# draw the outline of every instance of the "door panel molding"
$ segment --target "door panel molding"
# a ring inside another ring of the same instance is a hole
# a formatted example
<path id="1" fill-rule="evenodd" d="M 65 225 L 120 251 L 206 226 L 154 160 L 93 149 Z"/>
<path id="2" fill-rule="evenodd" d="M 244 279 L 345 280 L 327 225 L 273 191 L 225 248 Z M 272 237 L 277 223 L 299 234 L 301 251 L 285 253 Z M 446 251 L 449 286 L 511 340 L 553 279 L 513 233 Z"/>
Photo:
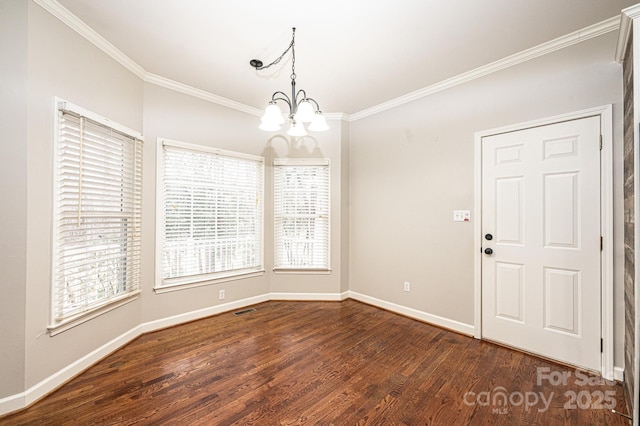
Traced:
<path id="1" fill-rule="evenodd" d="M 602 134 L 602 144 L 600 169 L 601 181 L 600 185 L 601 197 L 601 229 L 603 240 L 601 255 L 601 310 L 602 316 L 601 333 L 603 340 L 603 347 L 601 373 L 604 378 L 612 380 L 620 374 L 614 375 L 614 338 L 613 327 L 614 323 L 613 296 L 613 152 L 613 133 L 612 104 L 540 119 L 477 132 L 474 138 L 474 213 L 475 217 L 474 224 L 474 338 L 482 339 L 482 255 L 481 251 L 483 244 L 482 223 L 482 139 L 485 137 L 573 120 L 595 116 L 599 117 Z M 570 145 L 567 141 L 558 141 L 558 143 L 549 145 L 550 153 L 557 155 L 562 152 L 567 156 Z M 502 160 L 517 160 L 517 154 L 509 155 L 505 155 Z"/>

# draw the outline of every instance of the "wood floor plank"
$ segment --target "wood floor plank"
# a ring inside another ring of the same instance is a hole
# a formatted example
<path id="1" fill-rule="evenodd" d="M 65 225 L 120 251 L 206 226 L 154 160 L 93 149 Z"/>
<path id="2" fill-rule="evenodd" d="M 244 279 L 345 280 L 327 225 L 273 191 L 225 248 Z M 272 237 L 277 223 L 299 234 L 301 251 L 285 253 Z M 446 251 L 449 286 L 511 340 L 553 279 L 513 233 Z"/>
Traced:
<path id="1" fill-rule="evenodd" d="M 256 311 L 240 316 L 227 313 L 144 335 L 104 359 L 27 409 L 0 418 L 0 425 L 73 425 L 77 424 L 144 425 L 450 425 L 576 424 L 628 425 L 627 420 L 596 404 L 600 395 L 607 395 L 619 411 L 626 412 L 621 385 L 595 379 L 586 385 L 580 374 L 569 368 L 516 351 L 461 335 L 351 300 L 341 302 L 301 302 L 273 301 L 255 305 Z M 569 375 L 565 383 L 539 382 L 540 368 L 548 374 Z M 569 404 L 572 394 L 581 397 L 574 407 Z M 550 405 L 544 406 L 539 398 L 547 398 Z M 507 402 L 500 399 L 502 391 Z"/>

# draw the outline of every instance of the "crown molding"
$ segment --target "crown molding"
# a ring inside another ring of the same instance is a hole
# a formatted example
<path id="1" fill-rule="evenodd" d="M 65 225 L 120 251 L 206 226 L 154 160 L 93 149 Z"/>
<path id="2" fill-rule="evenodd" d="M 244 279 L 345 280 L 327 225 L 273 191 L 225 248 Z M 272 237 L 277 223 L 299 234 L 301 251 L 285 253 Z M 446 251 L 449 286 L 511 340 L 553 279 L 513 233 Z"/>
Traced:
<path id="1" fill-rule="evenodd" d="M 80 19 L 55 0 L 35 0 L 33 1 L 51 14 L 126 68 L 142 80 L 146 82 L 170 89 L 185 94 L 189 95 L 223 106 L 254 115 L 260 116 L 263 113 L 259 109 L 180 83 L 148 72 Z"/>
<path id="2" fill-rule="evenodd" d="M 230 108 L 260 117 L 263 113 L 263 111 L 257 108 L 220 96 L 214 94 L 158 75 L 150 73 L 146 73 L 143 79 L 146 82 L 162 87 L 197 98 Z"/>
<path id="3" fill-rule="evenodd" d="M 33 1 L 108 55 L 145 82 L 162 87 L 197 98 L 256 116 L 261 116 L 263 111 L 259 109 L 182 83 L 148 72 L 76 16 L 55 0 L 35 0 Z M 330 113 L 325 115 L 327 119 L 349 121 L 348 115 L 340 113 Z"/>
<path id="4" fill-rule="evenodd" d="M 451 88 L 536 58 L 599 36 L 617 30 L 619 26 L 620 17 L 616 16 L 582 29 L 499 60 L 426 87 L 372 107 L 350 115 L 351 122 L 385 111 L 416 100 Z"/>
<path id="5" fill-rule="evenodd" d="M 622 10 L 620 17 L 620 28 L 618 40 L 616 47 L 615 60 L 621 64 L 624 59 L 626 50 L 626 46 L 629 41 L 633 20 L 640 17 L 640 4 Z"/>
<path id="6" fill-rule="evenodd" d="M 323 114 L 327 120 L 336 120 L 350 122 L 351 120 L 349 115 L 344 113 L 323 113 Z"/>
<path id="7" fill-rule="evenodd" d="M 243 104 L 221 96 L 216 95 L 206 91 L 151 73 L 146 73 L 143 79 L 146 82 L 197 98 L 230 108 L 256 116 L 262 116 L 264 112 L 263 110 Z M 331 120 L 350 121 L 349 115 L 342 113 L 325 113 L 324 115 L 327 120 Z"/>
<path id="8" fill-rule="evenodd" d="M 139 65 L 109 42 L 76 16 L 55 0 L 34 0 L 34 2 L 64 23 L 70 28 L 75 31 L 126 68 L 140 78 L 144 78 L 146 71 Z"/>
<path id="9" fill-rule="evenodd" d="M 477 79 L 538 57 L 616 30 L 621 29 L 621 37 L 628 38 L 631 20 L 640 15 L 640 4 L 624 10 L 622 15 L 614 17 L 494 62 L 415 91 L 353 114 L 335 113 L 325 113 L 326 119 L 352 122 Z M 96 46 L 141 79 L 146 82 L 253 115 L 260 116 L 262 111 L 254 107 L 160 76 L 148 72 L 55 0 L 32 0 L 37 4 Z M 619 39 L 616 55 L 617 60 L 621 43 Z M 627 34 L 623 37 L 623 29 Z"/>

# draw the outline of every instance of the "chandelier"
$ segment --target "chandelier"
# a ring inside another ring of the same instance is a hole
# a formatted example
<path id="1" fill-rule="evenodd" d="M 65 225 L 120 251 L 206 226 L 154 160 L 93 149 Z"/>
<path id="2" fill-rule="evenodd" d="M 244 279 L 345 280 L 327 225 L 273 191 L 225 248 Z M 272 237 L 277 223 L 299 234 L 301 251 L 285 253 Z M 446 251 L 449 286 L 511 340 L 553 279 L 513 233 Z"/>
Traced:
<path id="1" fill-rule="evenodd" d="M 289 112 L 288 116 L 290 124 L 287 134 L 291 136 L 304 136 L 307 134 L 304 124 L 308 124 L 308 130 L 317 132 L 328 130 L 329 128 L 317 102 L 313 99 L 307 96 L 306 92 L 301 89 L 296 92 L 295 53 L 295 26 L 292 30 L 292 39 L 290 44 L 286 50 L 276 59 L 271 63 L 265 66 L 261 60 L 252 59 L 249 64 L 257 70 L 261 70 L 266 69 L 280 62 L 290 50 L 292 54 L 291 91 L 290 97 L 285 93 L 277 90 L 272 96 L 261 119 L 260 129 L 267 131 L 276 131 L 280 130 L 282 124 L 286 121 L 280 108 L 276 102 L 281 101 L 285 102 L 289 108 Z"/>

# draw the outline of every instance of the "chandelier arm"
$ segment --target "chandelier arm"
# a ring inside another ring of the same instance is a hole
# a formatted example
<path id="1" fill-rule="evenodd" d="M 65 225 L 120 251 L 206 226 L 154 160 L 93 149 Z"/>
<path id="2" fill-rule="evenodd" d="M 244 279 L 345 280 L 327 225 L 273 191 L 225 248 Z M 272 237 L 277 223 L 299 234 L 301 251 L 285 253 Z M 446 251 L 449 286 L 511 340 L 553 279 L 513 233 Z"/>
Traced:
<path id="1" fill-rule="evenodd" d="M 300 100 L 304 101 L 308 99 L 306 92 L 304 89 L 300 89 L 296 94 L 295 96 L 295 100 L 298 105 L 299 103 L 299 97 L 302 93 L 302 99 Z"/>
<path id="2" fill-rule="evenodd" d="M 293 34 L 292 35 L 292 39 L 289 45 L 285 51 L 276 59 L 268 65 L 263 65 L 261 60 L 254 59 L 250 61 L 250 65 L 254 67 L 257 70 L 261 70 L 266 69 L 280 62 L 284 57 L 290 50 L 294 49 L 295 41 L 295 26 L 292 29 Z M 295 49 L 294 54 L 295 56 Z"/>
<path id="3" fill-rule="evenodd" d="M 310 101 L 315 104 L 316 108 L 316 112 L 321 112 L 321 110 L 317 101 L 312 98 L 308 97 L 305 97 L 306 102 L 307 101 Z"/>
<path id="4" fill-rule="evenodd" d="M 274 102 L 280 100 L 286 102 L 289 107 L 290 113 L 292 110 L 292 103 L 288 95 L 287 96 L 284 92 L 278 91 L 272 95 L 272 102 Z M 281 96 L 276 96 L 279 95 Z"/>

